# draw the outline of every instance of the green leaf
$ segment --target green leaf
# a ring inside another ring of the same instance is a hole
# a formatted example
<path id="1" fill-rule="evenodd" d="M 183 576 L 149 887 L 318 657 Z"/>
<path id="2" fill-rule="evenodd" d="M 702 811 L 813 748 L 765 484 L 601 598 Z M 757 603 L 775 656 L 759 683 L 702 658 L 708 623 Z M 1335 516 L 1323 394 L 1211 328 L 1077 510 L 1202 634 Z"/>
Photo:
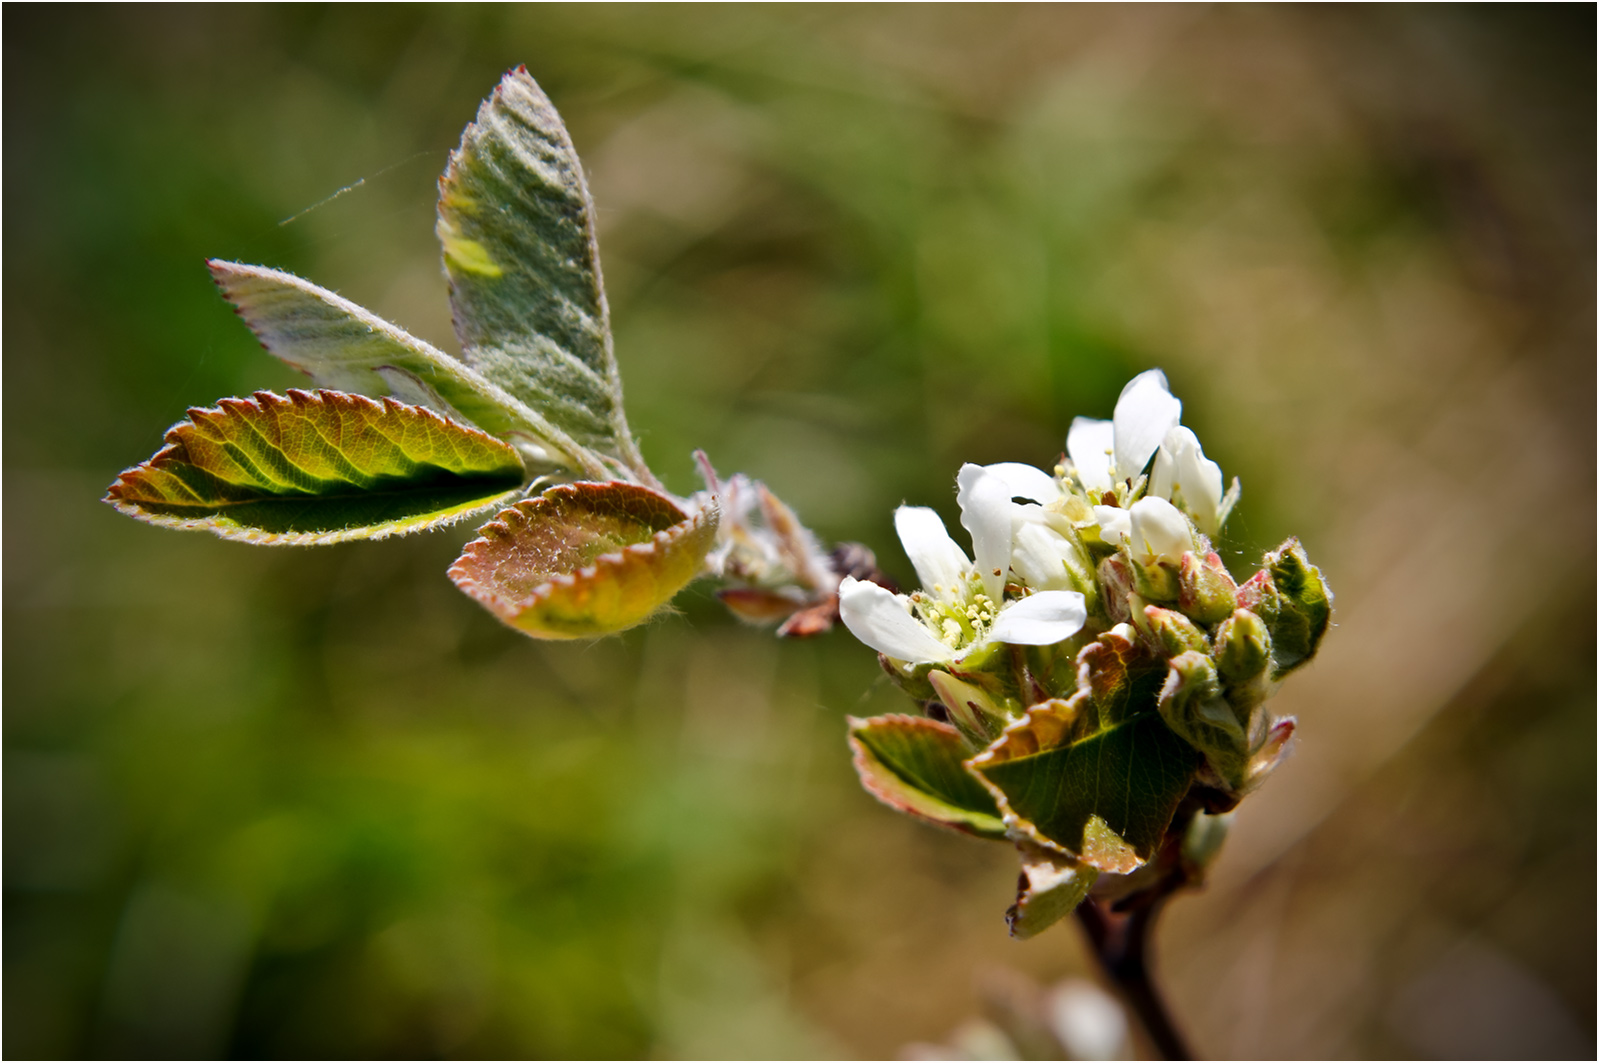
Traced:
<path id="1" fill-rule="evenodd" d="M 556 110 L 524 67 L 507 73 L 466 130 L 441 179 L 436 231 L 441 241 L 455 323 L 465 362 L 539 412 L 578 443 L 616 460 L 648 483 L 652 481 L 630 435 L 625 418 L 594 229 L 594 210 L 574 146 Z"/>
<path id="2" fill-rule="evenodd" d="M 125 514 L 162 526 L 211 531 L 225 538 L 264 544 L 316 544 L 408 533 L 443 524 L 505 503 L 522 488 L 524 464 L 513 447 L 480 431 L 447 420 L 423 408 L 332 391 L 306 392 L 291 388 L 285 396 L 259 391 L 250 399 L 223 399 L 215 409 L 195 409 L 165 434 L 166 446 L 149 460 L 122 473 L 104 499 Z"/>
<path id="3" fill-rule="evenodd" d="M 895 714 L 867 719 L 851 718 L 849 739 L 857 771 L 865 789 L 888 806 L 942 826 L 988 838 L 1004 838 L 1005 828 L 993 799 L 962 763 L 974 750 L 954 727 L 928 718 Z"/>
<path id="4" fill-rule="evenodd" d="M 468 544 L 448 573 L 458 586 L 506 623 L 534 637 L 554 639 L 593 637 L 620 631 L 646 620 L 700 572 L 715 538 L 718 516 L 714 508 L 688 514 L 672 499 L 659 492 L 624 482 L 562 484 L 504 511 L 480 530 L 482 537 Z"/>
<path id="5" fill-rule="evenodd" d="M 516 397 L 456 359 L 342 297 L 291 274 L 268 268 L 214 260 L 207 263 L 215 281 L 270 354 L 309 376 L 320 387 L 374 396 L 392 394 L 402 401 L 430 407 L 447 418 L 472 424 L 490 433 L 516 441 L 530 440 L 546 451 L 549 462 L 586 476 L 610 477 L 604 462 Z"/>
<path id="6" fill-rule="evenodd" d="M 1019 877 L 1017 900 L 1005 914 L 1012 937 L 1023 939 L 1035 936 L 1068 914 L 1087 897 L 1099 874 L 1095 868 L 1078 863 L 1046 848 L 1023 840 L 1017 844 L 1022 860 L 1022 871 Z"/>
<path id="7" fill-rule="evenodd" d="M 1155 852 L 1200 763 L 1200 754 L 1170 731 L 1156 712 L 1144 712 L 1090 736 L 1039 751 L 1012 757 L 1016 744 L 1012 730 L 970 763 L 987 783 L 1007 819 L 1034 839 L 1063 849 L 1101 870 L 1117 873 L 1131 872 Z"/>
<path id="8" fill-rule="evenodd" d="M 1264 561 L 1277 595 L 1278 610 L 1270 625 L 1273 653 L 1276 666 L 1273 678 L 1278 679 L 1306 663 L 1314 656 L 1329 625 L 1332 596 L 1317 567 L 1310 562 L 1297 538 L 1290 538 L 1277 550 L 1267 554 Z"/>

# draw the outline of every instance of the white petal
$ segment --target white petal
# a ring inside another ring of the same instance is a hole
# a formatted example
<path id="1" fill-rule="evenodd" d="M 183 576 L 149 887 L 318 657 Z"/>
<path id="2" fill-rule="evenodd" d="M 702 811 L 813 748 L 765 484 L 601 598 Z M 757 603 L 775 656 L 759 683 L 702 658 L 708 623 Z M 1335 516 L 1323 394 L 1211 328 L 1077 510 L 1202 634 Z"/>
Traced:
<path id="1" fill-rule="evenodd" d="M 895 526 L 905 551 L 911 561 L 924 590 L 946 597 L 963 597 L 966 574 L 972 567 L 964 552 L 951 538 L 937 514 L 931 508 L 902 506 L 895 511 Z"/>
<path id="2" fill-rule="evenodd" d="M 1131 524 L 1129 511 L 1118 507 L 1098 505 L 1093 507 L 1094 516 L 1099 525 L 1101 537 L 1104 542 L 1113 546 L 1119 545 L 1123 540 L 1131 535 Z"/>
<path id="3" fill-rule="evenodd" d="M 909 611 L 908 599 L 876 584 L 845 576 L 838 589 L 841 620 L 855 637 L 871 648 L 898 660 L 914 663 L 944 662 L 954 659 L 954 651 L 934 637 Z"/>
<path id="4" fill-rule="evenodd" d="M 1066 439 L 1067 453 L 1076 469 L 1079 481 L 1087 492 L 1096 500 L 1113 487 L 1111 452 L 1114 448 L 1114 426 L 1112 422 L 1080 417 L 1074 418 Z"/>
<path id="5" fill-rule="evenodd" d="M 1020 645 L 1049 645 L 1065 640 L 1078 632 L 1087 620 L 1084 595 L 1073 591 L 1044 591 L 1007 604 L 1001 611 L 987 634 L 988 640 Z"/>
<path id="6" fill-rule="evenodd" d="M 1024 520 L 1013 525 L 1011 566 L 1027 586 L 1037 590 L 1058 590 L 1070 586 L 1070 575 L 1065 562 L 1072 545 L 1068 540 L 1042 523 Z"/>
<path id="7" fill-rule="evenodd" d="M 1175 454 L 1177 484 L 1181 489 L 1185 506 L 1204 530 L 1212 534 L 1217 530 L 1219 509 L 1223 492 L 1223 476 L 1218 464 L 1205 458 L 1201 445 L 1192 431 L 1180 426 L 1172 430 L 1171 436 L 1179 436 L 1180 443 Z"/>
<path id="8" fill-rule="evenodd" d="M 1009 567 L 1011 548 L 1011 492 L 1004 480 L 987 468 L 968 463 L 962 467 L 957 477 L 958 489 L 957 501 L 961 509 L 961 522 L 971 535 L 976 567 L 988 595 L 997 604 L 1002 598 L 1005 570 Z"/>
<path id="9" fill-rule="evenodd" d="M 1138 476 L 1172 427 L 1180 421 L 1181 402 L 1171 395 L 1163 373 L 1156 369 L 1139 374 L 1125 386 L 1114 410 L 1114 475 L 1118 481 Z"/>
<path id="10" fill-rule="evenodd" d="M 1052 475 L 1034 466 L 1015 462 L 1005 462 L 983 466 L 984 471 L 998 478 L 1003 484 L 1008 493 L 1007 498 L 1024 498 L 1044 504 L 1058 500 L 1063 494 L 1061 487 Z"/>
<path id="11" fill-rule="evenodd" d="M 1130 537 L 1133 554 L 1148 563 L 1161 560 L 1179 565 L 1182 553 L 1193 550 L 1194 546 L 1188 520 L 1170 502 L 1159 498 L 1145 497 L 1134 504 L 1129 511 L 1131 528 Z"/>
<path id="12" fill-rule="evenodd" d="M 1178 425 L 1169 431 L 1156 452 L 1146 495 L 1171 499 L 1177 473 L 1176 456 L 1181 445 L 1180 433 L 1187 430 Z"/>

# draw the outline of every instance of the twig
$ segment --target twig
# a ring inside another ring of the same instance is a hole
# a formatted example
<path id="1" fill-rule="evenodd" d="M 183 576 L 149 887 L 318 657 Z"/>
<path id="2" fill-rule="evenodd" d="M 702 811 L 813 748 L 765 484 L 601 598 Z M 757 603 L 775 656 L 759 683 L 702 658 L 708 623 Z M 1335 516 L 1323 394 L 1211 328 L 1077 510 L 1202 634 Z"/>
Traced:
<path id="1" fill-rule="evenodd" d="M 1177 1028 L 1151 977 L 1148 961 L 1149 934 L 1170 890 L 1124 912 L 1108 911 L 1097 901 L 1090 899 L 1077 906 L 1076 913 L 1102 971 L 1122 995 L 1162 1057 L 1169 1060 L 1190 1060 L 1196 1058 Z"/>

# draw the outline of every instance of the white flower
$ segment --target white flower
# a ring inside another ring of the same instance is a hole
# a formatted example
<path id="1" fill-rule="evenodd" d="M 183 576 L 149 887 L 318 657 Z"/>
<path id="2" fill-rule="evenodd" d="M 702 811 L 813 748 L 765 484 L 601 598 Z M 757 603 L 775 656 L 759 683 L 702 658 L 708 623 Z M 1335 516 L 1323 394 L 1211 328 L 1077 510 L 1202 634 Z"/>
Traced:
<path id="1" fill-rule="evenodd" d="M 1120 483 L 1137 477 L 1154 456 L 1146 495 L 1171 500 L 1179 490 L 1182 505 L 1205 534 L 1216 535 L 1237 497 L 1237 480 L 1224 496 L 1221 467 L 1206 458 L 1194 432 L 1180 425 L 1181 402 L 1170 394 L 1165 375 L 1159 370 L 1149 370 L 1136 376 L 1124 387 L 1110 422 L 1077 417 L 1067 435 L 1067 450 L 1080 485 L 1095 504 Z M 1114 520 L 1106 541 L 1115 541 L 1114 534 L 1129 533 L 1126 514 Z"/>
<path id="2" fill-rule="evenodd" d="M 1123 389 L 1110 422 L 1081 417 L 1075 418 L 1067 436 L 1067 451 L 1085 491 L 1097 499 L 1117 483 L 1137 477 L 1170 431 L 1180 420 L 1181 402 L 1171 394 L 1164 374 L 1157 368 L 1138 374 Z"/>
<path id="3" fill-rule="evenodd" d="M 1187 518 L 1171 503 L 1160 497 L 1144 497 L 1127 510 L 1109 506 L 1096 506 L 1094 510 L 1103 538 L 1111 544 L 1126 539 L 1131 557 L 1147 566 L 1162 562 L 1180 566 L 1182 554 L 1194 550 L 1193 538 Z"/>
<path id="4" fill-rule="evenodd" d="M 982 569 L 975 566 L 949 536 L 937 514 L 928 508 L 902 506 L 895 512 L 896 529 L 923 587 L 911 596 L 897 595 L 878 585 L 846 577 L 839 586 L 840 615 L 847 628 L 863 643 L 891 658 L 913 664 L 955 662 L 995 643 L 1050 645 L 1075 635 L 1086 621 L 1086 605 L 1082 593 L 1049 589 L 1013 601 L 1003 601 L 1004 571 L 1010 565 L 1011 498 L 1030 495 L 1009 493 L 1016 484 L 1027 492 L 1048 494 L 1038 477 L 1050 478 L 1035 468 L 1036 477 L 1017 471 L 1026 465 L 996 472 L 969 465 L 962 497 L 962 521 L 972 530 Z"/>
<path id="5" fill-rule="evenodd" d="M 1011 567 L 1013 535 L 1017 521 L 1026 519 L 1023 511 L 1036 508 L 1016 505 L 1012 499 L 1020 497 L 1045 505 L 1062 497 L 1062 489 L 1052 476 L 1035 467 L 1019 463 L 999 463 L 983 467 L 969 463 L 963 465 L 957 476 L 957 501 L 961 509 L 961 523 L 972 536 L 975 563 L 988 596 L 997 602 L 1002 596 L 1006 570 Z"/>
<path id="6" fill-rule="evenodd" d="M 1218 464 L 1207 459 L 1195 434 L 1189 429 L 1180 425 L 1169 429 L 1157 452 L 1150 479 L 1149 494 L 1171 499 L 1174 485 L 1180 491 L 1184 506 L 1202 530 L 1209 534 L 1216 534 L 1222 514 L 1223 492 L 1223 476 Z"/>

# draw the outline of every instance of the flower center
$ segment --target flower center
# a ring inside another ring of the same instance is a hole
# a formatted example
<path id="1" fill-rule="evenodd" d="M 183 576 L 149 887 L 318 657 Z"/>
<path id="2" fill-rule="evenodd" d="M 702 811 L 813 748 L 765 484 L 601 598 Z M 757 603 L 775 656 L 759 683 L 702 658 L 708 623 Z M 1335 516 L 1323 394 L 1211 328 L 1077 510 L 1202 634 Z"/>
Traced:
<path id="1" fill-rule="evenodd" d="M 919 590 L 909 596 L 916 614 L 938 640 L 953 650 L 981 641 L 997 615 L 999 608 L 984 590 L 980 577 L 975 571 L 964 574 L 962 585 L 947 587 L 941 584 L 935 585 L 931 594 Z"/>

